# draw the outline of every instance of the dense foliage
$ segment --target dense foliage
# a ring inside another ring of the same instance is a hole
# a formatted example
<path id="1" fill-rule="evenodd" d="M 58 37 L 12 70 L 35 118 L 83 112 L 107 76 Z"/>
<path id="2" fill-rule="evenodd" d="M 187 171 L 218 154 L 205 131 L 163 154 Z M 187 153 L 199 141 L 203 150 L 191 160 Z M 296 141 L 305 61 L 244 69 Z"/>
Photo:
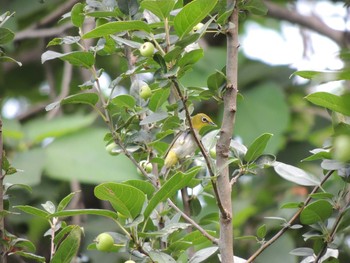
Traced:
<path id="1" fill-rule="evenodd" d="M 233 2 L 206 0 L 182 1 L 169 0 L 67 1 L 17 1 L 1 2 L 0 31 L 0 86 L 3 146 L 1 177 L 3 206 L 0 215 L 6 231 L 1 236 L 2 259 L 17 263 L 21 257 L 34 262 L 69 262 L 73 259 L 94 262 L 121 262 L 129 259 L 139 262 L 217 262 L 224 248 L 219 242 L 223 211 L 217 179 L 221 174 L 216 165 L 222 153 L 216 145 L 225 124 L 220 122 L 227 111 L 223 102 L 229 86 L 226 35 L 234 28 L 243 33 L 247 22 L 254 21 L 277 30 L 279 22 L 265 17 L 269 5 L 259 0 Z M 290 262 L 343 262 L 350 257 L 348 224 L 349 220 L 350 133 L 349 128 L 350 98 L 346 81 L 350 78 L 348 68 L 337 71 L 296 71 L 284 66 L 272 66 L 248 59 L 242 52 L 234 58 L 239 67 L 237 112 L 227 162 L 232 190 L 234 247 L 235 262 Z M 182 161 L 165 176 L 161 173 L 166 153 L 174 137 L 189 126 L 190 115 L 205 111 L 218 126 L 201 132 L 202 143 L 194 155 Z M 306 87 L 336 80 L 343 80 L 341 92 L 310 92 Z M 230 21 L 233 10 L 239 10 L 239 24 L 235 25 Z M 297 76 L 311 81 L 300 85 L 291 81 Z M 346 63 L 348 52 L 345 45 L 341 57 Z"/>

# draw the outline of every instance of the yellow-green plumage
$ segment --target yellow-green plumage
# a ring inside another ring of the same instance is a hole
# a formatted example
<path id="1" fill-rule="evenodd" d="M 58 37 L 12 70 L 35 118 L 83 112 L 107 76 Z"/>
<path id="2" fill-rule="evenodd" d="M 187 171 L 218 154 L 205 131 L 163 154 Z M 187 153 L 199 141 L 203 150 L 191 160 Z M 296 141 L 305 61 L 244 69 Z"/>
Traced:
<path id="1" fill-rule="evenodd" d="M 166 155 L 164 163 L 164 168 L 168 169 L 175 165 L 178 161 L 194 153 L 198 146 L 194 138 L 189 129 L 178 135 L 175 139 L 169 150 Z M 213 122 L 207 115 L 203 113 L 199 113 L 191 118 L 193 128 L 196 133 L 198 138 L 200 138 L 199 131 L 204 127 L 211 125 L 216 126 Z"/>

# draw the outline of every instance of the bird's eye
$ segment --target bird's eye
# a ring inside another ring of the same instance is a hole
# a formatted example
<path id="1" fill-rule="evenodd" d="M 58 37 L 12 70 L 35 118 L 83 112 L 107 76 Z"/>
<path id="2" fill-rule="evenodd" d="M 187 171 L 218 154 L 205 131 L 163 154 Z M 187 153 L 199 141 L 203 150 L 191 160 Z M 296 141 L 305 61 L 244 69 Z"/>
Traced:
<path id="1" fill-rule="evenodd" d="M 202 122 L 204 123 L 208 123 L 208 121 L 206 117 L 202 117 Z"/>

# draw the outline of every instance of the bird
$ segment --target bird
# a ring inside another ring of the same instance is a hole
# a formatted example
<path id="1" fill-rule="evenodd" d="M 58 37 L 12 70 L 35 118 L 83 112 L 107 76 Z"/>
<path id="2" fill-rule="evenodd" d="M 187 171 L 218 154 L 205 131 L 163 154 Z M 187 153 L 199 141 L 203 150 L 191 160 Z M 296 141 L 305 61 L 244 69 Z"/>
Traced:
<path id="1" fill-rule="evenodd" d="M 162 169 L 161 174 L 165 174 L 167 170 L 168 170 L 174 166 L 182 159 L 194 153 L 198 146 L 191 132 L 190 128 L 189 128 L 182 132 L 181 132 L 176 136 L 165 155 L 164 165 Z M 203 113 L 198 113 L 191 118 L 192 126 L 194 131 L 199 139 L 202 137 L 198 134 L 203 127 L 210 126 L 216 126 L 216 124 L 212 121 L 210 117 Z"/>

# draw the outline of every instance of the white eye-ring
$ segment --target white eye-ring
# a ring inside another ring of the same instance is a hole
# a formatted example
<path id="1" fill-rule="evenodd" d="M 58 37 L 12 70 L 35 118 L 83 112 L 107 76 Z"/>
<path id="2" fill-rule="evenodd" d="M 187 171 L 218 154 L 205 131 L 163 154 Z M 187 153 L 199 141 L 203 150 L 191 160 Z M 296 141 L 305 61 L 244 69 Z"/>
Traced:
<path id="1" fill-rule="evenodd" d="M 207 123 L 208 121 L 206 117 L 202 117 L 202 122 Z"/>

